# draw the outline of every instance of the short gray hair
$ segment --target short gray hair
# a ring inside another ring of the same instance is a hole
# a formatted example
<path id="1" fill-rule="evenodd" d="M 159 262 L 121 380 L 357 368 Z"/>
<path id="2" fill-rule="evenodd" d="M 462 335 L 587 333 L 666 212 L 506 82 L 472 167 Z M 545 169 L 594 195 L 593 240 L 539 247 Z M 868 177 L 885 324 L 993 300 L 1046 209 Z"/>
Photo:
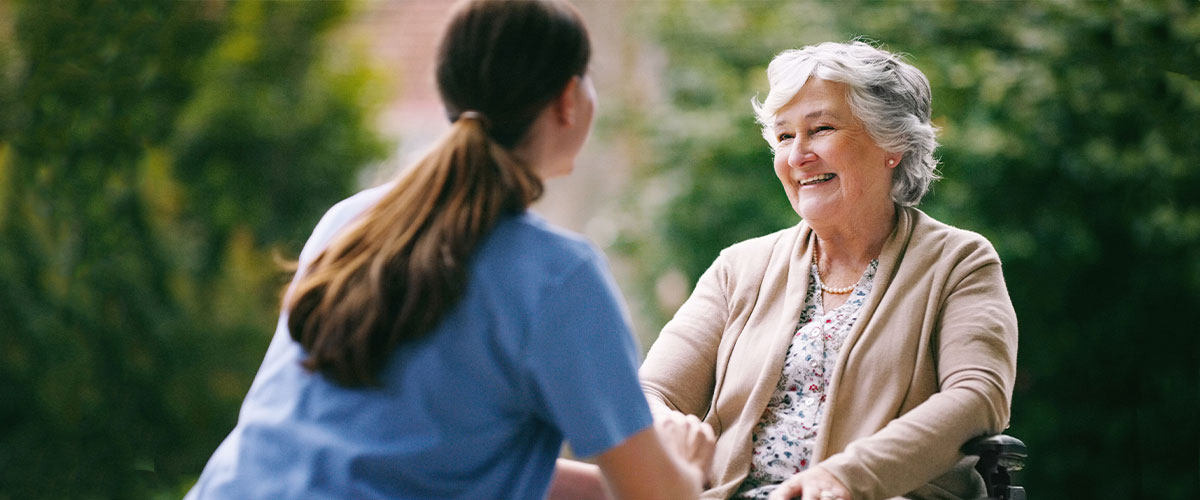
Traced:
<path id="1" fill-rule="evenodd" d="M 931 93 L 929 81 L 923 73 L 897 55 L 860 41 L 846 43 L 828 42 L 779 53 L 770 63 L 767 70 L 770 91 L 764 101 L 752 100 L 752 105 L 764 137 L 773 146 L 778 145 L 772 129 L 777 113 L 792 100 L 811 77 L 844 84 L 848 87 L 847 103 L 877 145 L 889 152 L 903 152 L 903 157 L 893 177 L 891 196 L 895 203 L 905 206 L 916 206 L 928 191 L 931 184 L 940 177 L 937 170 L 938 162 L 933 153 L 937 145 L 937 128 L 931 124 Z"/>

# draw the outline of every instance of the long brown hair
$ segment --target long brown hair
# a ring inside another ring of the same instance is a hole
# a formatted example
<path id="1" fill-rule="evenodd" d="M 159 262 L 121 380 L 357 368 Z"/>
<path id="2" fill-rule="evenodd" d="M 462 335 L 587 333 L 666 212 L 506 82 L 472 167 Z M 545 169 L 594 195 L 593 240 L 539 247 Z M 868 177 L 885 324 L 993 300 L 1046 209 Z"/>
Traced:
<path id="1" fill-rule="evenodd" d="M 321 372 L 345 386 L 373 385 L 397 344 L 427 335 L 459 299 L 467 283 L 467 265 L 476 246 L 502 215 L 522 211 L 542 194 L 542 183 L 531 169 L 510 154 L 541 111 L 563 91 L 572 77 L 584 75 L 590 56 L 589 36 L 576 10 L 564 2 L 551 0 L 478 0 L 461 3 L 452 14 L 438 51 L 437 76 L 439 91 L 453 126 L 429 154 L 403 172 L 393 188 L 374 206 L 336 237 L 296 280 L 293 291 L 285 298 L 290 334 L 307 350 L 303 367 Z"/>

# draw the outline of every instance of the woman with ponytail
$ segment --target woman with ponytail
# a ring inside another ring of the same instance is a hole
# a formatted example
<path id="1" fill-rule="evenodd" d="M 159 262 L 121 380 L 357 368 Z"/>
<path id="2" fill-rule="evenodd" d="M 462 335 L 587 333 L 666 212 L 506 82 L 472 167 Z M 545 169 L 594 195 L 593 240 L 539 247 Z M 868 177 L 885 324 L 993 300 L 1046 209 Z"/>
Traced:
<path id="1" fill-rule="evenodd" d="M 187 498 L 277 499 L 282 498 L 476 499 L 593 498 L 696 498 L 712 453 L 713 432 L 696 418 L 667 418 L 654 425 L 636 375 L 638 355 L 619 296 L 599 252 L 582 238 L 553 227 L 526 209 L 542 194 L 544 179 L 568 174 L 591 128 L 596 96 L 586 72 L 591 51 L 585 28 L 576 10 L 565 2 L 542 0 L 479 0 L 465 2 L 454 10 L 439 47 L 436 81 L 452 126 L 434 149 L 391 183 L 363 191 L 332 207 L 318 224 L 300 256 L 297 274 L 287 289 L 277 330 L 231 434 L 218 448 Z M 598 466 L 556 458 L 565 439 L 576 455 L 594 457 Z"/>

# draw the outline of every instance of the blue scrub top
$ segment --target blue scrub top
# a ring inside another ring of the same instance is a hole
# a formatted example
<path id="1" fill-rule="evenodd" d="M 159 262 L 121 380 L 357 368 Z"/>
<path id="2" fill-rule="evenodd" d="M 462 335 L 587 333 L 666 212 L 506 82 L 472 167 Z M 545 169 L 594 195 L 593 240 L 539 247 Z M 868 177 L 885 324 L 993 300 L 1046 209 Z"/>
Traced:
<path id="1" fill-rule="evenodd" d="M 236 427 L 216 451 L 185 500 L 216 498 L 245 499 L 353 498 L 358 499 L 544 499 L 564 437 L 578 456 L 600 454 L 651 424 L 651 416 L 637 379 L 638 351 L 629 328 L 627 316 L 600 252 L 582 238 L 555 228 L 529 212 L 502 219 L 478 247 L 470 265 L 468 285 L 462 298 L 428 337 L 398 347 L 382 374 L 380 388 L 346 388 L 305 370 L 299 364 L 306 354 L 288 333 L 286 312 L 282 315 L 263 364 L 245 400 Z M 315 257 L 337 233 L 391 188 L 390 184 L 359 193 L 333 207 L 319 223 L 301 255 L 301 268 Z"/>

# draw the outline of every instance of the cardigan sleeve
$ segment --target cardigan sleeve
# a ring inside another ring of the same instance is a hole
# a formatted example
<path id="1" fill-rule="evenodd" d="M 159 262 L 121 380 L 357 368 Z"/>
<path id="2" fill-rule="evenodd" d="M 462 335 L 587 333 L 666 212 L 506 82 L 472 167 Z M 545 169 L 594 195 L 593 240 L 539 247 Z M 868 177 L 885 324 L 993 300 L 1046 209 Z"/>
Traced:
<path id="1" fill-rule="evenodd" d="M 654 413 L 668 409 L 704 417 L 709 407 L 714 388 L 718 348 L 729 316 L 727 289 L 729 273 L 725 255 L 721 254 L 700 278 L 692 294 L 665 326 L 647 354 L 639 373 L 643 389 Z"/>
<path id="2" fill-rule="evenodd" d="M 1016 316 L 1006 289 L 999 261 L 990 245 L 985 243 L 971 250 L 959 263 L 946 286 L 936 317 L 931 343 L 936 355 L 939 391 L 874 434 L 851 442 L 842 452 L 834 454 L 820 464 L 850 488 L 855 500 L 886 498 L 907 493 L 945 473 L 963 458 L 959 448 L 971 437 L 1000 432 L 1007 426 L 1016 366 L 1017 338 Z"/>

